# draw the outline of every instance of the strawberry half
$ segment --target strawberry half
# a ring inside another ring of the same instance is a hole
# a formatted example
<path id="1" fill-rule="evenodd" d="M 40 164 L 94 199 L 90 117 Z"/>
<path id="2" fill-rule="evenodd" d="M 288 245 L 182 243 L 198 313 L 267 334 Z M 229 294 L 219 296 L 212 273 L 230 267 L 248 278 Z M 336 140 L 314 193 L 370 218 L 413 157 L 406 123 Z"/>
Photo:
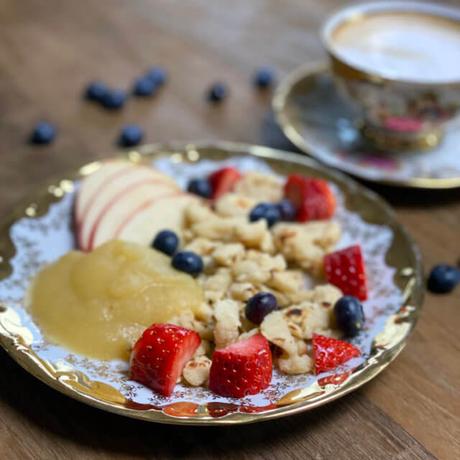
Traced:
<path id="1" fill-rule="evenodd" d="M 355 357 L 359 357 L 361 353 L 359 349 L 350 343 L 340 340 L 316 334 L 314 334 L 312 339 L 313 351 L 313 357 L 315 369 L 315 373 L 317 374 L 334 369 Z"/>
<path id="2" fill-rule="evenodd" d="M 171 395 L 186 363 L 191 358 L 201 342 L 199 335 L 194 331 L 171 324 L 154 324 L 145 330 L 134 346 L 131 357 L 130 368 L 130 378 L 147 386 L 153 390 L 165 396 Z"/>
<path id="3" fill-rule="evenodd" d="M 360 245 L 355 245 L 344 249 L 327 254 L 324 258 L 324 268 L 328 282 L 340 288 L 344 294 L 354 296 L 362 301 L 366 300 L 368 296 L 367 287 L 367 278 L 364 260 Z"/>
<path id="4" fill-rule="evenodd" d="M 302 222 L 314 220 L 322 220 L 329 219 L 334 215 L 336 207 L 336 199 L 329 185 L 325 180 L 306 177 L 298 174 L 292 174 L 288 176 L 284 189 L 284 196 L 293 203 L 297 210 L 296 220 Z"/>
<path id="5" fill-rule="evenodd" d="M 211 198 L 216 199 L 228 192 L 232 191 L 236 183 L 241 177 L 241 173 L 236 169 L 232 167 L 225 167 L 216 171 L 209 176 L 208 179 L 211 185 L 213 193 Z"/>
<path id="6" fill-rule="evenodd" d="M 216 350 L 213 354 L 209 380 L 209 388 L 218 395 L 238 398 L 257 393 L 264 389 L 270 384 L 272 375 L 272 357 L 268 342 L 266 338 L 259 333 L 247 339 L 242 340 L 224 348 Z"/>

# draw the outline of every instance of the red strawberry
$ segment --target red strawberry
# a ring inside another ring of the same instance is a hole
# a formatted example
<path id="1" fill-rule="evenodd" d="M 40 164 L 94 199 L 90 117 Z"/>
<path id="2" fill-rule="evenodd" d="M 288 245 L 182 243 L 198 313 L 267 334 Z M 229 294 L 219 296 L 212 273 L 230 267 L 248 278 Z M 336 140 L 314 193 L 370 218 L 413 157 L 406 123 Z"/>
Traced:
<path id="1" fill-rule="evenodd" d="M 210 175 L 208 179 L 211 185 L 213 193 L 211 198 L 216 199 L 228 192 L 232 191 L 237 181 L 240 180 L 241 176 L 240 172 L 236 169 L 232 167 L 225 167 L 216 171 Z"/>
<path id="2" fill-rule="evenodd" d="M 209 380 L 209 388 L 214 392 L 222 396 L 239 398 L 248 395 L 257 393 L 264 389 L 270 384 L 272 373 L 272 357 L 268 342 L 266 338 L 259 333 L 247 339 L 239 341 L 225 348 L 216 350 L 213 354 Z"/>
<path id="3" fill-rule="evenodd" d="M 344 294 L 354 296 L 361 300 L 366 300 L 368 295 L 367 288 L 367 280 L 364 260 L 360 245 L 355 245 L 344 249 L 327 254 L 324 258 L 324 268 L 328 282 L 340 288 Z"/>
<path id="4" fill-rule="evenodd" d="M 314 220 L 322 220 L 331 218 L 335 214 L 336 204 L 335 197 L 331 189 L 325 180 L 306 177 L 298 174 L 292 174 L 288 176 L 284 189 L 284 196 L 291 201 L 297 209 L 297 213 L 296 217 L 297 221 L 304 222 Z"/>
<path id="5" fill-rule="evenodd" d="M 359 349 L 350 343 L 340 340 L 315 334 L 314 334 L 312 339 L 313 351 L 313 357 L 316 374 L 335 369 L 337 367 L 355 357 L 359 357 L 361 353 Z"/>
<path id="6" fill-rule="evenodd" d="M 182 371 L 185 364 L 192 356 L 200 344 L 201 340 L 197 332 L 171 324 L 154 324 L 145 330 L 134 346 L 131 357 L 130 370 L 130 378 L 139 382 L 149 387 L 155 391 L 165 396 L 170 396 Z"/>

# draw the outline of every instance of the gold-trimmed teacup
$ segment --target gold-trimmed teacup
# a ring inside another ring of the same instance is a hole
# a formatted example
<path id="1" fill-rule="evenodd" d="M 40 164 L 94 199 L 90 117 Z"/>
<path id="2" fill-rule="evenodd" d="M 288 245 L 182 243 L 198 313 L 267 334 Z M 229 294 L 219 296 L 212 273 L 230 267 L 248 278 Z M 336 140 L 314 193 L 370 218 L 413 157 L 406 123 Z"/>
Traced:
<path id="1" fill-rule="evenodd" d="M 365 138 L 379 148 L 386 150 L 400 151 L 418 149 L 429 149 L 434 147 L 441 141 L 446 123 L 456 116 L 460 107 L 460 79 L 447 81 L 442 78 L 425 81 L 421 78 L 399 78 L 381 71 L 372 70 L 346 59 L 337 52 L 337 43 L 334 43 L 334 33 L 341 27 L 351 25 L 355 21 L 365 20 L 371 16 L 386 13 L 406 15 L 421 15 L 440 20 L 447 20 L 458 28 L 460 41 L 460 9 L 427 3 L 403 2 L 386 2 L 357 4 L 340 10 L 331 16 L 324 24 L 322 30 L 322 40 L 330 58 L 331 67 L 340 92 L 357 112 L 361 130 Z"/>

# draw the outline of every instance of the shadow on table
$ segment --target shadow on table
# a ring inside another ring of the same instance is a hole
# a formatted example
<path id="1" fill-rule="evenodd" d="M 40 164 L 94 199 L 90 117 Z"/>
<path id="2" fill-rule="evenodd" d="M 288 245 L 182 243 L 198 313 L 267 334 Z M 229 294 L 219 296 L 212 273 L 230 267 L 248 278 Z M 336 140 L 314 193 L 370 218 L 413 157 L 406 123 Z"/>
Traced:
<path id="1" fill-rule="evenodd" d="M 394 206 L 400 208 L 409 207 L 421 207 L 426 208 L 459 202 L 460 200 L 460 188 L 444 190 L 428 190 L 410 189 L 402 187 L 386 186 L 368 181 L 357 179 L 356 180 L 382 196 Z M 275 120 L 272 112 L 268 112 L 265 116 L 260 133 L 261 144 L 275 148 L 285 150 L 304 155 L 299 149 L 286 138 Z"/>

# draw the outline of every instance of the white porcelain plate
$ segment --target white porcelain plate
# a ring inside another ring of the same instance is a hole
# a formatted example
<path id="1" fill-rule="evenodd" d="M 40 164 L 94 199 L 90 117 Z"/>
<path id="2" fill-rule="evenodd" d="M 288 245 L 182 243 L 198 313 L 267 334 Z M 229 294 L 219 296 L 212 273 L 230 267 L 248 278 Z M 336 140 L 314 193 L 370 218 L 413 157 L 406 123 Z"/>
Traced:
<path id="1" fill-rule="evenodd" d="M 57 390 L 91 405 L 126 416 L 166 423 L 208 424 L 243 423 L 265 420 L 313 408 L 345 394 L 377 375 L 400 351 L 415 323 L 422 300 L 421 269 L 418 251 L 409 236 L 397 222 L 388 206 L 374 194 L 346 178 L 326 171 L 307 158 L 261 147 L 222 143 L 210 146 L 147 146 L 126 155 L 130 161 L 150 164 L 175 178 L 182 187 L 190 177 L 203 176 L 223 165 L 232 165 L 243 171 L 256 170 L 269 172 L 282 176 L 294 171 L 308 175 L 324 177 L 333 183 L 339 204 L 337 214 L 343 233 L 339 247 L 360 243 L 366 259 L 370 286 L 369 300 L 365 302 L 366 329 L 355 341 L 363 353 L 363 357 L 352 361 L 346 366 L 329 374 L 289 376 L 275 373 L 270 387 L 258 395 L 237 399 L 219 397 L 204 388 L 191 388 L 179 383 L 172 396 L 165 399 L 127 377 L 128 363 L 121 361 L 102 361 L 81 356 L 55 344 L 47 342 L 23 305 L 30 281 L 40 268 L 74 248 L 72 209 L 80 178 L 98 169 L 99 163 L 87 165 L 74 174 L 59 180 L 41 190 L 27 202 L 21 204 L 0 230 L 0 342 L 15 360 L 30 372 Z"/>

